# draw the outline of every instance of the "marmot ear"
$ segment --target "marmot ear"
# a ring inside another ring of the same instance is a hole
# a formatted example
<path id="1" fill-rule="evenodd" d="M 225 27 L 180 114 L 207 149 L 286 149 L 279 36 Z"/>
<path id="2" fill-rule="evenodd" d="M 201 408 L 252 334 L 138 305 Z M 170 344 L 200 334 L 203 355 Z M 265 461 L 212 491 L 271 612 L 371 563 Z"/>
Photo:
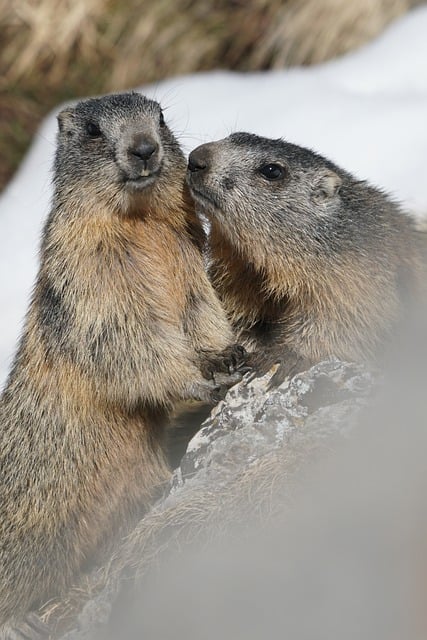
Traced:
<path id="1" fill-rule="evenodd" d="M 72 107 L 67 107 L 62 110 L 57 116 L 59 131 L 63 132 L 67 130 L 72 122 L 74 117 L 74 111 Z"/>
<path id="2" fill-rule="evenodd" d="M 328 169 L 323 169 L 315 176 L 314 187 L 314 195 L 317 199 L 326 200 L 335 197 L 339 192 L 342 182 L 342 178 L 332 170 Z"/>

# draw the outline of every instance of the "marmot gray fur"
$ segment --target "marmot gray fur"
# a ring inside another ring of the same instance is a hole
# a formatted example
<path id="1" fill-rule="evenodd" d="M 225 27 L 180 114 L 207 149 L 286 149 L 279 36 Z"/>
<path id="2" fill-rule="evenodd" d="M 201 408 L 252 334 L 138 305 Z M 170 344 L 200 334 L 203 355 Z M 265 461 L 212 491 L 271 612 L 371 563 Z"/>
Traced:
<path id="1" fill-rule="evenodd" d="M 60 112 L 52 210 L 44 228 L 39 271 L 19 348 L 0 405 L 0 624 L 14 620 L 61 591 L 106 552 L 112 539 L 126 533 L 142 514 L 169 475 L 163 448 L 164 422 L 177 401 L 184 399 L 211 399 L 216 392 L 214 381 L 203 378 L 216 366 L 217 356 L 232 343 L 231 329 L 206 274 L 201 250 L 203 235 L 184 181 L 186 162 L 179 145 L 166 124 L 159 104 L 138 94 L 131 93 L 87 100 Z"/>
<path id="2" fill-rule="evenodd" d="M 281 140 L 271 140 L 247 133 L 235 133 L 225 139 L 199 146 L 189 156 L 188 184 L 199 209 L 210 221 L 211 278 L 241 343 L 254 353 L 252 362 L 264 371 L 277 361 L 282 363 L 277 377 L 302 369 L 330 355 L 346 360 L 369 361 L 377 356 L 405 308 L 405 297 L 417 288 L 417 281 L 421 279 L 421 261 L 417 235 L 412 220 L 383 192 L 354 177 L 317 153 Z"/>

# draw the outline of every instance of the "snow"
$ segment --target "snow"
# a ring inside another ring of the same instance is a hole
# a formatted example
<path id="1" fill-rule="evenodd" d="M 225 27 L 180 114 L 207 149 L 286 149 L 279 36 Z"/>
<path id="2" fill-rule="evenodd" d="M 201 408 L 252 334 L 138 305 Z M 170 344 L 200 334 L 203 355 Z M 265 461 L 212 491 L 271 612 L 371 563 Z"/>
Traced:
<path id="1" fill-rule="evenodd" d="M 427 216 L 427 184 L 425 167 L 427 150 L 427 7 L 419 7 L 391 25 L 387 31 L 370 44 L 339 59 L 314 67 L 248 74 L 213 72 L 178 78 L 141 88 L 142 93 L 161 101 L 169 125 L 176 133 L 187 152 L 202 142 L 223 137 L 233 131 L 244 130 L 271 137 L 280 137 L 315 149 L 358 176 L 384 188 L 419 217 Z M 28 154 L 16 175 L 0 199 L 0 386 L 4 381 L 21 327 L 37 266 L 37 251 L 43 221 L 48 212 L 51 193 L 51 164 L 55 145 L 56 121 L 53 112 L 43 123 Z"/>

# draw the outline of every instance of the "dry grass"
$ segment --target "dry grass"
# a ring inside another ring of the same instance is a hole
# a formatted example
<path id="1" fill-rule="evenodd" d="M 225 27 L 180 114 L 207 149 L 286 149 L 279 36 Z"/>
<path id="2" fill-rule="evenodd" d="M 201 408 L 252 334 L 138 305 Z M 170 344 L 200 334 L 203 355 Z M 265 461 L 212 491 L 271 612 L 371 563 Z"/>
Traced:
<path id="1" fill-rule="evenodd" d="M 0 153 L 0 188 L 10 176 L 41 117 L 54 105 L 71 97 L 122 89 L 160 79 L 172 75 L 216 68 L 247 70 L 274 68 L 319 62 L 359 46 L 382 30 L 384 26 L 420 0 L 131 0 L 125 4 L 118 0 L 0 0 Z"/>

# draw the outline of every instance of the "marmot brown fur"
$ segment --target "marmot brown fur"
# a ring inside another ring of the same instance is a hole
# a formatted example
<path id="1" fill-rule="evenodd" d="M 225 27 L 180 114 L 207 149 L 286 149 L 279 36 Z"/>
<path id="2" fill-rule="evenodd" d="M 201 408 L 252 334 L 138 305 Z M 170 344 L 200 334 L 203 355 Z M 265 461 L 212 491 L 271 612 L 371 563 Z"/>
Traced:
<path id="1" fill-rule="evenodd" d="M 179 145 L 166 124 L 159 104 L 138 94 L 130 93 L 87 100 L 60 112 L 52 209 L 43 232 L 40 268 L 17 355 L 0 403 L 0 624 L 19 618 L 54 594 L 58 594 L 106 551 L 112 538 L 124 534 L 138 520 L 169 474 L 162 445 L 165 418 L 179 399 L 211 399 L 216 391 L 215 383 L 202 377 L 216 365 L 216 356 L 232 343 L 230 326 L 205 273 L 201 248 L 203 233 L 184 183 L 186 163 Z"/>
<path id="2" fill-rule="evenodd" d="M 198 146 L 189 156 L 188 184 L 199 209 L 210 221 L 211 278 L 242 344 L 254 352 L 253 363 L 264 371 L 277 361 L 281 362 L 278 378 L 330 356 L 346 360 L 369 361 L 376 356 L 405 308 L 404 297 L 414 290 L 421 273 L 420 253 L 413 223 L 387 195 L 343 170 L 313 151 L 279 140 L 273 140 L 246 133 L 236 133 L 223 140 Z"/>

